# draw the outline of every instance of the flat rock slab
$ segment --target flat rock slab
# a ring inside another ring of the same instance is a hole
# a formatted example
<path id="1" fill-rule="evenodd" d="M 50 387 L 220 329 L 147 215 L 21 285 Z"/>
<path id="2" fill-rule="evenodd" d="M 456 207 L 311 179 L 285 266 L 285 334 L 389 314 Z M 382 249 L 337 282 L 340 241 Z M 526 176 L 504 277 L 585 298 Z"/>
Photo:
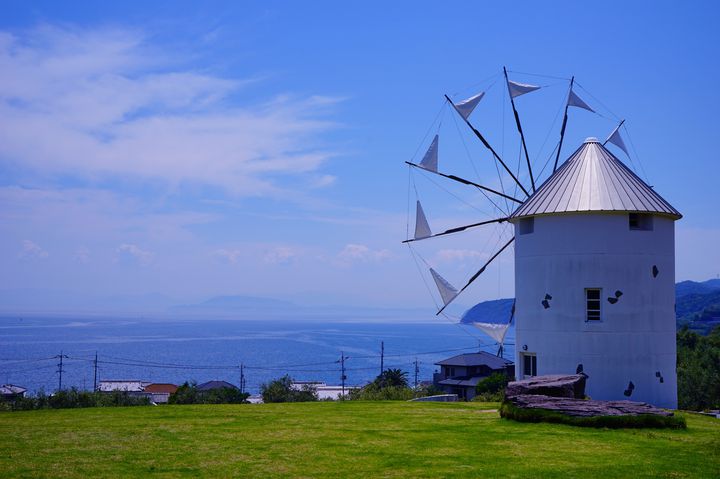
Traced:
<path id="1" fill-rule="evenodd" d="M 576 374 L 574 375 L 550 375 L 538 376 L 523 380 L 510 382 L 507 386 L 505 391 L 506 397 L 511 397 L 521 395 L 539 395 L 563 398 L 572 398 L 581 399 L 585 397 L 585 388 L 586 380 L 588 376 L 584 374 Z"/>
<path id="2" fill-rule="evenodd" d="M 528 395 L 523 394 L 505 398 L 516 407 L 527 409 L 542 409 L 556 412 L 570 416 L 579 417 L 612 416 L 629 416 L 646 415 L 673 416 L 673 413 L 656 407 L 646 403 L 623 400 L 619 401 L 608 401 L 553 397 L 544 395 Z"/>

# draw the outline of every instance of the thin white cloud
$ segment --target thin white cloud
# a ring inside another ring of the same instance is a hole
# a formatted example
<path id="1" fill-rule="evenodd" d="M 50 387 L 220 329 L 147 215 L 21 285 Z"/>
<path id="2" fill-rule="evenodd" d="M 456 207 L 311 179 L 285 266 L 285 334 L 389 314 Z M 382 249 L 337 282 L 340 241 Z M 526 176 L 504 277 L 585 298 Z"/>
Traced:
<path id="1" fill-rule="evenodd" d="M 226 249 L 218 249 L 213 252 L 213 256 L 214 256 L 222 261 L 230 264 L 234 264 L 238 262 L 242 254 L 241 250 L 237 249 L 230 250 Z"/>
<path id="2" fill-rule="evenodd" d="M 337 99 L 318 96 L 306 98 L 278 97 L 263 104 L 240 105 L 230 95 L 238 92 L 248 81 L 223 78 L 176 65 L 172 71 L 164 58 L 172 57 L 174 53 L 150 48 L 141 33 L 121 30 L 73 30 L 43 27 L 16 35 L 0 32 L 0 138 L 0 160 L 46 174 L 65 174 L 158 179 L 174 184 L 186 182 L 219 186 L 238 195 L 280 194 L 284 187 L 278 175 L 301 175 L 316 172 L 333 153 L 317 145 L 317 136 L 336 126 L 323 118 Z"/>
<path id="3" fill-rule="evenodd" d="M 21 259 L 40 260 L 48 258 L 49 253 L 40 247 L 39 245 L 32 241 L 27 239 L 22 241 L 22 247 L 19 256 Z"/>
<path id="4" fill-rule="evenodd" d="M 314 180 L 311 184 L 312 187 L 317 188 L 321 188 L 333 185 L 336 181 L 338 177 L 331 175 L 321 175 Z"/>
<path id="5" fill-rule="evenodd" d="M 298 252 L 296 249 L 286 246 L 282 246 L 273 248 L 266 253 L 263 260 L 267 263 L 276 264 L 280 264 L 289 262 L 298 256 Z"/>
<path id="6" fill-rule="evenodd" d="M 441 249 L 434 255 L 438 262 L 448 262 L 472 260 L 485 258 L 487 255 L 480 252 L 481 251 L 466 249 Z"/>
<path id="7" fill-rule="evenodd" d="M 73 260 L 79 263 L 86 264 L 90 261 L 90 250 L 86 247 L 82 246 L 76 250 L 73 256 Z"/>
<path id="8" fill-rule="evenodd" d="M 337 255 L 338 262 L 342 265 L 348 265 L 354 263 L 365 263 L 373 261 L 380 261 L 388 259 L 392 257 L 392 253 L 386 249 L 374 250 L 366 245 L 360 244 L 347 244 Z"/>
<path id="9" fill-rule="evenodd" d="M 147 265 L 152 261 L 154 257 L 154 253 L 142 249 L 134 244 L 124 243 L 117 248 L 117 252 L 123 257 L 129 257 L 133 258 L 138 261 L 143 265 Z"/>

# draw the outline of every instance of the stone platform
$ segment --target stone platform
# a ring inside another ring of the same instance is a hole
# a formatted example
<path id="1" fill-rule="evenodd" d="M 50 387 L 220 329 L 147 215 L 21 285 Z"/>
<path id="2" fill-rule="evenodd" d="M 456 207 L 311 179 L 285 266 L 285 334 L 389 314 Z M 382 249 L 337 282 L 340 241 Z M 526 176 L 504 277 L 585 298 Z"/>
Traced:
<path id="1" fill-rule="evenodd" d="M 621 416 L 653 415 L 671 417 L 673 413 L 656 407 L 647 403 L 623 400 L 617 401 L 606 401 L 585 399 L 585 386 L 588 376 L 582 373 L 574 375 L 554 375 L 538 376 L 523 380 L 511 382 L 507 385 L 505 393 L 506 401 L 516 407 L 524 409 L 535 409 L 551 411 L 574 417 Z"/>

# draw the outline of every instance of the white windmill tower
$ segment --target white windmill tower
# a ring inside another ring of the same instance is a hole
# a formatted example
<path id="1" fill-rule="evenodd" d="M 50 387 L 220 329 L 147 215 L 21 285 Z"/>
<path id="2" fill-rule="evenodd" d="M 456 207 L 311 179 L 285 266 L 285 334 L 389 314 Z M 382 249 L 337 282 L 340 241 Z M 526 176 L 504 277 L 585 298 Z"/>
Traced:
<path id="1" fill-rule="evenodd" d="M 676 356 L 676 321 L 674 307 L 674 222 L 682 215 L 631 171 L 594 138 L 590 138 L 509 218 L 515 227 L 516 336 L 516 373 L 519 377 L 548 374 L 584 372 L 590 376 L 586 393 L 596 399 L 635 399 L 670 408 L 677 407 Z"/>
<path id="2" fill-rule="evenodd" d="M 499 171 L 501 167 L 516 185 L 516 191 L 497 190 L 439 170 L 437 134 L 420 163 L 407 162 L 411 169 L 433 174 L 477 189 L 491 201 L 492 197 L 515 203 L 515 210 L 497 210 L 503 216 L 433 233 L 418 198 L 414 236 L 405 240 L 414 256 L 413 242 L 461 232 L 471 228 L 510 222 L 515 232 L 466 282 L 462 288 L 456 289 L 423 259 L 440 293 L 442 304 L 437 314 L 441 313 L 483 273 L 493 260 L 512 245 L 515 251 L 515 304 L 507 322 L 499 324 L 473 318 L 474 324 L 499 343 L 501 352 L 506 331 L 514 316 L 516 326 L 515 355 L 517 377 L 582 372 L 590 375 L 586 392 L 595 399 L 630 399 L 646 401 L 662 407 L 676 408 L 677 398 L 674 293 L 674 222 L 682 215 L 603 146 L 609 141 L 628 153 L 619 131 L 622 121 L 603 144 L 591 137 L 558 168 L 570 106 L 596 113 L 573 90 L 574 78 L 570 79 L 559 142 L 546 163 L 555 157 L 552 173 L 538 188 L 514 99 L 541 87 L 511 81 L 502 69 L 524 155 L 519 158 L 517 168 L 511 169 L 479 130 L 468 119 L 484 96 L 484 92 L 457 103 L 446 96 L 447 101 L 489 152 Z M 524 186 L 518 174 L 524 158 L 530 185 Z"/>

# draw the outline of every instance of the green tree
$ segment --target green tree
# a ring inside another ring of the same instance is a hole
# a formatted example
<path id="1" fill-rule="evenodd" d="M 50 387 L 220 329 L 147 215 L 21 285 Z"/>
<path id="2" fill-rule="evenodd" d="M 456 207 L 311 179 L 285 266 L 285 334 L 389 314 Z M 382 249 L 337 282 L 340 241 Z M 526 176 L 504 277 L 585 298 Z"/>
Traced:
<path id="1" fill-rule="evenodd" d="M 187 381 L 180 386 L 179 386 L 175 393 L 171 394 L 168 400 L 169 404 L 197 404 L 199 400 L 199 392 L 197 388 L 197 384 L 194 382 L 187 382 Z"/>
<path id="2" fill-rule="evenodd" d="M 507 374 L 496 372 L 487 377 L 478 383 L 476 387 L 476 395 L 473 401 L 492 402 L 503 401 L 505 388 L 509 380 Z"/>
<path id="3" fill-rule="evenodd" d="M 238 389 L 230 387 L 214 389 L 206 391 L 200 391 L 195 382 L 186 382 L 179 387 L 175 393 L 170 395 L 169 404 L 216 404 L 245 403 L 249 395 L 248 393 L 241 393 Z"/>
<path id="4" fill-rule="evenodd" d="M 407 377 L 408 373 L 399 369 L 387 369 L 377 376 L 374 382 L 379 388 L 395 387 L 408 388 L 408 381 Z"/>
<path id="5" fill-rule="evenodd" d="M 476 387 L 476 394 L 490 393 L 495 394 L 501 392 L 503 392 L 508 382 L 508 378 L 506 374 L 499 372 L 495 372 L 478 383 Z"/>
<path id="6" fill-rule="evenodd" d="M 713 409 L 720 408 L 720 326 L 718 326 L 706 337 L 690 331 L 686 326 L 677 333 L 677 369 L 678 391 L 678 405 L 680 409 L 697 410 Z"/>
<path id="7" fill-rule="evenodd" d="M 408 373 L 399 369 L 387 369 L 377 376 L 373 381 L 362 388 L 351 390 L 348 397 L 352 400 L 408 400 L 423 394 L 419 391 L 415 391 L 409 387 L 407 377 Z"/>
<path id="8" fill-rule="evenodd" d="M 288 374 L 282 377 L 261 385 L 261 393 L 263 398 L 263 402 L 268 403 L 295 402 L 303 402 L 318 401 L 317 393 L 315 388 L 309 385 L 304 385 L 300 388 L 293 387 L 293 380 Z"/>

